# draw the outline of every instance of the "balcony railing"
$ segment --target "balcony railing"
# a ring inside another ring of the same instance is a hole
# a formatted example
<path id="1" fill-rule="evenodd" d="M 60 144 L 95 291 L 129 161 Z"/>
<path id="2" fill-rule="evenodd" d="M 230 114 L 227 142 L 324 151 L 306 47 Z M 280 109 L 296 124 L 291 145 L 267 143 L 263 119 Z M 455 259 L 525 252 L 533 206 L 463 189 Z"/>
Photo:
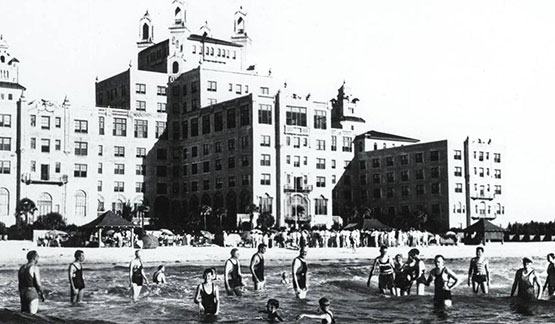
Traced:
<path id="1" fill-rule="evenodd" d="M 470 198 L 474 200 L 492 200 L 495 198 L 495 194 L 491 192 L 477 192 L 471 194 Z"/>
<path id="2" fill-rule="evenodd" d="M 308 193 L 312 191 L 313 189 L 313 185 L 305 185 L 298 187 L 300 186 L 285 185 L 284 187 L 284 191 L 287 192 L 291 192 Z"/>
<path id="3" fill-rule="evenodd" d="M 67 183 L 68 181 L 68 177 L 67 175 L 63 175 L 56 177 L 52 177 L 54 178 L 48 177 L 48 179 L 45 178 L 47 177 L 42 177 L 45 179 L 41 179 L 41 176 L 36 173 L 22 173 L 20 181 L 28 185 L 33 184 L 51 184 L 61 186 Z"/>

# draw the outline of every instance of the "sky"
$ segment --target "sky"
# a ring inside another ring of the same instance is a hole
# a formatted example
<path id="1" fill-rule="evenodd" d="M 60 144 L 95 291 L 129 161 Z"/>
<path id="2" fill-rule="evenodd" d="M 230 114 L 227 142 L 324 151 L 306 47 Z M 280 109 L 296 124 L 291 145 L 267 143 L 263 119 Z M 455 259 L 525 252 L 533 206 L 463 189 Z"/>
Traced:
<path id="1" fill-rule="evenodd" d="M 438 0 L 337 1 L 319 0 L 194 0 L 188 2 L 188 28 L 195 33 L 207 21 L 215 38 L 229 39 L 233 30 L 233 14 L 241 5 L 247 12 L 247 31 L 253 41 L 251 56 L 260 69 L 271 69 L 273 77 L 287 82 L 288 86 L 323 100 L 332 99 L 345 80 L 359 101 L 359 112 L 366 121 L 368 128 L 427 141 L 449 139 L 461 142 L 468 136 L 489 139 L 506 147 L 503 193 L 507 196 L 504 223 L 518 221 L 553 221 L 555 213 L 554 191 L 551 183 L 555 182 L 555 153 L 550 148 L 555 102 L 555 1 L 469 0 L 460 1 Z M 27 87 L 26 95 L 30 100 L 40 98 L 61 102 L 66 95 L 74 106 L 94 106 L 94 78 L 103 79 L 126 69 L 136 54 L 136 42 L 139 36 L 139 20 L 147 9 L 153 18 L 155 42 L 168 38 L 172 0 L 2 0 L 0 15 L 0 32 L 9 43 L 12 54 L 20 60 L 20 83 Z"/>

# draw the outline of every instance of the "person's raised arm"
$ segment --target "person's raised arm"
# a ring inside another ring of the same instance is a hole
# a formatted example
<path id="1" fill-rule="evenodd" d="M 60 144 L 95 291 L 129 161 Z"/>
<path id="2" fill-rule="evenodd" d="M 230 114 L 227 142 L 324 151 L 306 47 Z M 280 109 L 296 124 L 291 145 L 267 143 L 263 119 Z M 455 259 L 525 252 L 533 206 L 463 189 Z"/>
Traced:
<path id="1" fill-rule="evenodd" d="M 460 282 L 458 276 L 451 270 L 447 268 L 445 268 L 447 275 L 448 273 L 449 278 L 453 279 L 454 282 L 452 284 L 449 288 L 451 290 L 455 288 Z"/>
<path id="2" fill-rule="evenodd" d="M 255 267 L 260 261 L 260 259 L 256 253 L 252 258 L 251 260 L 250 267 L 250 271 L 256 283 L 259 282 L 260 282 L 260 280 L 257 276 L 255 272 Z"/>
<path id="3" fill-rule="evenodd" d="M 520 276 L 520 272 L 523 271 L 519 269 L 515 274 L 515 276 L 513 284 L 511 289 L 511 293 L 510 295 L 511 297 L 514 296 L 514 291 L 515 293 L 518 283 L 519 278 Z"/>
<path id="4" fill-rule="evenodd" d="M 368 279 L 367 283 L 367 287 L 370 287 L 371 279 L 372 276 L 375 268 L 378 261 L 378 258 L 376 258 L 371 268 Z"/>

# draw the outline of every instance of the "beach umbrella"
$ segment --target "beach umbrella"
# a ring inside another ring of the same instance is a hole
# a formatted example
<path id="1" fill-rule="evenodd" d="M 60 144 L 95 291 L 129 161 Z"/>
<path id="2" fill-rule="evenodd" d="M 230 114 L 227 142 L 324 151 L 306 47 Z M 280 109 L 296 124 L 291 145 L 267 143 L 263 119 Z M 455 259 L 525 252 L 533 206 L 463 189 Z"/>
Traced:
<path id="1" fill-rule="evenodd" d="M 211 233 L 207 231 L 203 230 L 200 231 L 200 232 L 202 236 L 203 236 L 208 239 L 214 239 L 214 234 Z"/>
<path id="2" fill-rule="evenodd" d="M 452 231 L 449 231 L 444 234 L 445 237 L 450 236 L 454 236 L 458 235 L 456 233 Z"/>
<path id="3" fill-rule="evenodd" d="M 167 229 L 160 229 L 161 232 L 167 235 L 174 236 L 176 235 L 171 231 Z"/>

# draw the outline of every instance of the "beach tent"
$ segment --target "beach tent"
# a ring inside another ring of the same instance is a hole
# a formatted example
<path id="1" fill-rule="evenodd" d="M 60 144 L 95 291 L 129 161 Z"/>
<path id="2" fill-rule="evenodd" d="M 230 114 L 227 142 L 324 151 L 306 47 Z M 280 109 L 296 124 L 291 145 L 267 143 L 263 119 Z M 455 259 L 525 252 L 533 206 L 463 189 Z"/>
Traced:
<path id="1" fill-rule="evenodd" d="M 485 219 L 480 219 L 480 220 L 465 229 L 464 228 L 465 238 L 465 244 L 484 244 L 488 241 L 499 241 L 503 242 L 505 229 L 495 225 Z"/>
<path id="2" fill-rule="evenodd" d="M 86 230 L 98 230 L 99 240 L 99 248 L 102 237 L 102 229 L 127 229 L 132 230 L 133 228 L 138 226 L 129 221 L 125 220 L 120 216 L 111 211 L 106 211 L 91 222 L 80 227 L 81 229 Z M 131 234 L 132 246 L 134 246 L 133 237 L 135 236 Z"/>
<path id="3" fill-rule="evenodd" d="M 393 229 L 393 228 L 380 222 L 379 220 L 372 218 L 370 219 L 364 219 L 362 229 L 366 230 L 370 230 L 389 231 Z"/>
<path id="4" fill-rule="evenodd" d="M 357 223 L 351 223 L 347 225 L 342 229 L 347 230 L 353 230 L 357 228 L 358 228 L 359 224 Z"/>

